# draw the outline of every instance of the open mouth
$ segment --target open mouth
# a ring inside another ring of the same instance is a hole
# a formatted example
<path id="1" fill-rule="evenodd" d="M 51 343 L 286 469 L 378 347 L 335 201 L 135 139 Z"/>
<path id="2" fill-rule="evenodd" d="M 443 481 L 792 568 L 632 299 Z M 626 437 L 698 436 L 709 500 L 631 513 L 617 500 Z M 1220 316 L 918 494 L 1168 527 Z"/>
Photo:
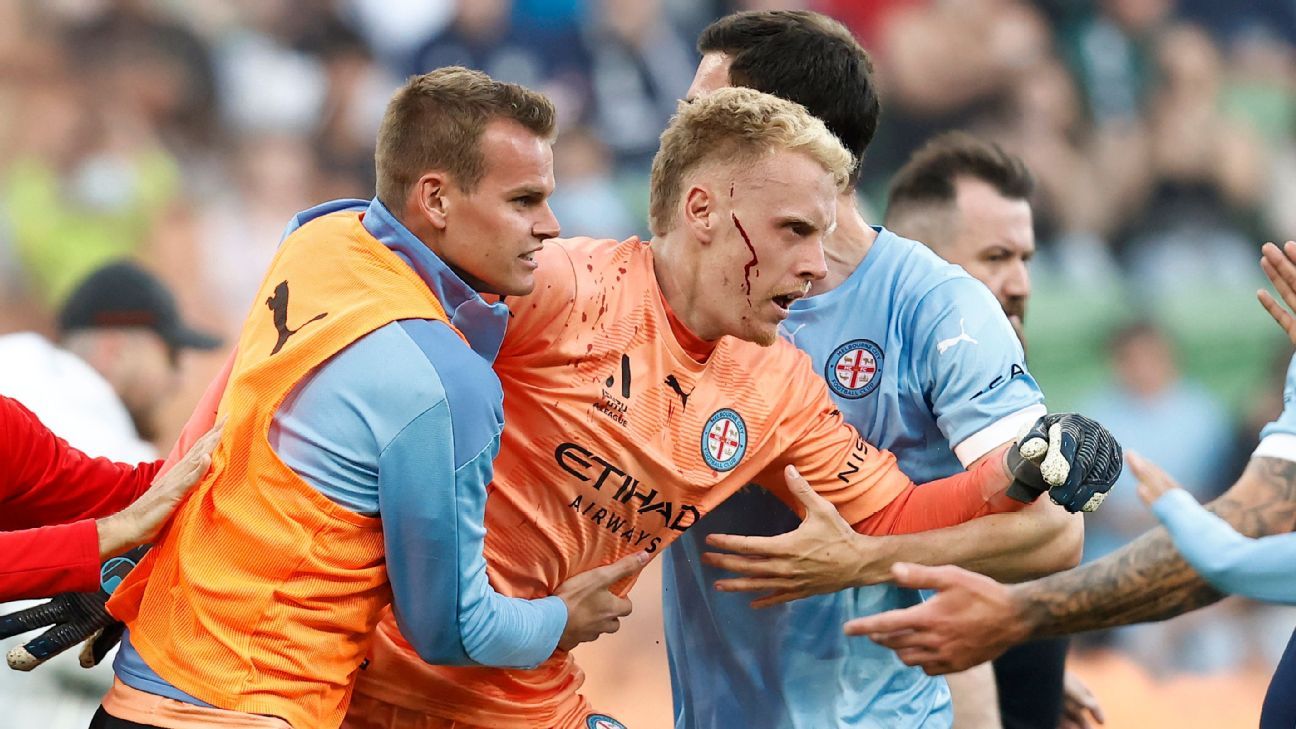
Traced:
<path id="1" fill-rule="evenodd" d="M 803 293 L 798 291 L 773 297 L 772 302 L 781 309 L 785 311 L 788 311 L 793 302 L 803 297 Z"/>

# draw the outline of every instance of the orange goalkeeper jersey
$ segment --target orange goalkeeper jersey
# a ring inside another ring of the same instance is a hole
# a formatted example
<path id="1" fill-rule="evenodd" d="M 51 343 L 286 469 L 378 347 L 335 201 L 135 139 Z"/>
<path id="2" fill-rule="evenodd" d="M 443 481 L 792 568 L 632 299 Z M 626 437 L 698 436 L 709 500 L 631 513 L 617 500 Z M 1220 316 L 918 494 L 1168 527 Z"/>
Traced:
<path id="1" fill-rule="evenodd" d="M 569 577 L 642 549 L 656 555 L 727 496 L 753 481 L 786 497 L 782 468 L 794 463 L 815 489 L 835 504 L 847 520 L 859 524 L 912 486 L 890 453 L 868 446 L 842 418 L 805 354 L 783 340 L 767 348 L 725 336 L 703 364 L 694 360 L 674 337 L 656 280 L 649 246 L 643 242 L 576 239 L 550 242 L 542 249 L 535 293 L 508 301 L 513 317 L 495 367 L 503 384 L 506 423 L 486 513 L 486 555 L 492 584 L 503 593 L 521 597 L 548 596 Z M 423 663 L 401 637 L 389 614 L 379 625 L 371 658 L 356 687 L 358 693 L 449 720 L 500 728 L 571 726 L 582 705 L 577 693 L 584 675 L 562 650 L 534 671 L 434 666 Z"/>

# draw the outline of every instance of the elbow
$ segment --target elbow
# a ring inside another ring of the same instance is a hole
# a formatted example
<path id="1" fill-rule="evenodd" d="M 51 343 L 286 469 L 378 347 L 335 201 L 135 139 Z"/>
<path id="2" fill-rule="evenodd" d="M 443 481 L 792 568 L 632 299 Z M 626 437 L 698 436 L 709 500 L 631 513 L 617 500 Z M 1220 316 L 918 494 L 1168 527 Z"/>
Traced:
<path id="1" fill-rule="evenodd" d="M 444 634 L 438 635 L 433 631 L 429 634 L 422 634 L 418 631 L 409 631 L 402 627 L 402 632 L 417 655 L 426 663 L 436 665 L 465 666 L 478 665 L 472 658 L 456 632 L 449 636 Z"/>

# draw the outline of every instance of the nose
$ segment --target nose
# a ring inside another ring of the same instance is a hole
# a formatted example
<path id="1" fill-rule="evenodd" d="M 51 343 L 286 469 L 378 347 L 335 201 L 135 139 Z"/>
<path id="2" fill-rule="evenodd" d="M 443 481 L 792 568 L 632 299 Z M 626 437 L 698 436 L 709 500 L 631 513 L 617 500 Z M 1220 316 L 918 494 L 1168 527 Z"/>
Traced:
<path id="1" fill-rule="evenodd" d="M 799 264 L 798 277 L 804 280 L 819 281 L 827 277 L 827 268 L 825 255 L 821 239 L 807 246 L 807 252 L 803 255 Z"/>
<path id="2" fill-rule="evenodd" d="M 1005 297 L 1025 298 L 1030 296 L 1031 290 L 1030 274 L 1025 261 L 1017 259 L 1012 264 L 1003 281 L 1002 292 Z"/>
<path id="3" fill-rule="evenodd" d="M 540 239 L 557 238 L 561 229 L 560 224 L 547 201 L 545 202 L 540 217 L 533 226 L 532 232 L 534 236 Z"/>

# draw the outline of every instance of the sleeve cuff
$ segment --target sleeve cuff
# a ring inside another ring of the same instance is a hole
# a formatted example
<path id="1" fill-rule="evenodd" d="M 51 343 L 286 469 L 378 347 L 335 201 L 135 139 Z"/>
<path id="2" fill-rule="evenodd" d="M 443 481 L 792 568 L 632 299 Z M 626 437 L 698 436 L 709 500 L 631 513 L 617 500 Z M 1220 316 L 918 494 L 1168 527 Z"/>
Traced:
<path id="1" fill-rule="evenodd" d="M 1167 492 L 1154 501 L 1151 507 L 1157 518 L 1168 527 L 1173 523 L 1177 524 L 1191 518 L 1192 513 L 1203 508 L 1193 496 L 1182 488 L 1176 488 Z"/>
<path id="2" fill-rule="evenodd" d="M 1296 462 L 1296 435 L 1285 433 L 1276 433 L 1265 436 L 1253 452 L 1251 457 L 1267 457 Z"/>
<path id="3" fill-rule="evenodd" d="M 1047 408 L 1042 404 L 1035 404 L 1005 416 L 979 431 L 964 439 L 954 446 L 953 452 L 965 468 L 999 446 L 1017 437 L 1025 428 L 1030 426 L 1039 418 L 1047 414 Z M 1296 446 L 1294 446 L 1292 460 L 1296 460 Z"/>
<path id="4" fill-rule="evenodd" d="M 566 628 L 568 617 L 568 612 L 566 604 L 560 597 L 550 596 L 545 598 L 534 601 L 540 612 L 542 625 L 540 634 L 547 637 L 542 642 L 544 655 L 536 663 L 537 665 L 548 659 L 556 649 Z"/>

